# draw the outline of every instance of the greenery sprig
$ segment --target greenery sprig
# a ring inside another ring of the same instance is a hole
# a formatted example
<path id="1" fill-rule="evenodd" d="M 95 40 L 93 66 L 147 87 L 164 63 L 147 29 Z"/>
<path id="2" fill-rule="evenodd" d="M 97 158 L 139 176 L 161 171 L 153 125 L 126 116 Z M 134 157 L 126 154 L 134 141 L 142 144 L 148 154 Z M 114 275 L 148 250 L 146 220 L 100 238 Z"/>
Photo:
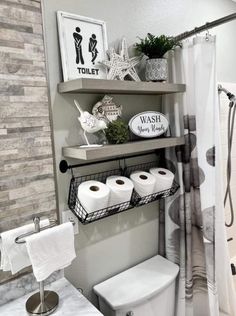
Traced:
<path id="1" fill-rule="evenodd" d="M 129 139 L 129 131 L 128 126 L 122 119 L 118 118 L 118 119 L 112 122 L 110 122 L 105 130 L 105 132 L 108 142 L 112 144 L 118 144 L 127 142 Z"/>

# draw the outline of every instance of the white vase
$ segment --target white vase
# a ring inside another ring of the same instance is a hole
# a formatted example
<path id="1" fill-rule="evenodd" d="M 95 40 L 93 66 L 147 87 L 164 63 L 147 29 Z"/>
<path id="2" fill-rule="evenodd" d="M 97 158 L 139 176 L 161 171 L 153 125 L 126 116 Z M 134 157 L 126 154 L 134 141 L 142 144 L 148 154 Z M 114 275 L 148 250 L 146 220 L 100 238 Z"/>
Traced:
<path id="1" fill-rule="evenodd" d="M 148 59 L 146 63 L 146 69 L 145 73 L 146 81 L 166 81 L 168 76 L 168 67 L 167 60 L 164 58 L 154 58 L 152 59 Z"/>

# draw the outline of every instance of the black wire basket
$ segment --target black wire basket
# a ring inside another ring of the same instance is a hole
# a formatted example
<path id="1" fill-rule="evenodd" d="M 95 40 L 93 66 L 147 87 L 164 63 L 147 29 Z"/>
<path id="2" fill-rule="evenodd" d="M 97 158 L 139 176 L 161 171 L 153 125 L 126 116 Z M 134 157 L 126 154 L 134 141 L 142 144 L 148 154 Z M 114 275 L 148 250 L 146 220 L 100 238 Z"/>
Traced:
<path id="1" fill-rule="evenodd" d="M 169 189 L 161 191 L 142 197 L 135 191 L 135 195 L 134 193 L 132 197 L 133 198 L 132 203 L 135 207 L 143 206 L 144 205 L 152 202 L 175 194 L 179 188 L 179 184 L 175 181 L 173 181 L 172 187 Z M 150 168 L 157 167 L 157 163 L 155 160 L 154 162 L 144 163 L 127 167 L 125 173 L 125 174 L 128 178 L 134 171 L 144 171 L 149 172 Z"/>
<path id="2" fill-rule="evenodd" d="M 123 175 L 122 169 L 116 169 L 108 171 L 102 172 L 89 175 L 76 177 L 72 177 L 70 184 L 69 196 L 68 201 L 68 205 L 70 209 L 78 218 L 81 223 L 86 224 L 93 222 L 98 220 L 118 213 L 123 212 L 134 207 L 132 201 L 136 199 L 134 196 L 136 193 L 134 190 L 132 194 L 131 200 L 123 203 L 114 205 L 103 209 L 97 210 L 93 212 L 88 213 L 83 206 L 78 198 L 77 194 L 78 190 L 78 186 L 84 181 L 93 180 L 99 181 L 105 183 L 107 178 L 108 177 L 114 175 Z"/>
<path id="3" fill-rule="evenodd" d="M 71 211 L 77 216 L 79 220 L 82 224 L 86 224 L 91 223 L 106 217 L 126 211 L 132 208 L 141 206 L 160 199 L 174 194 L 178 190 L 179 186 L 176 182 L 174 182 L 172 188 L 167 190 L 141 197 L 134 189 L 132 195 L 131 200 L 123 203 L 114 205 L 103 209 L 97 210 L 93 212 L 88 213 L 83 206 L 77 196 L 78 188 L 81 183 L 85 181 L 94 180 L 99 181 L 105 183 L 107 178 L 108 177 L 113 175 L 128 176 L 134 171 L 138 170 L 147 171 L 151 168 L 156 166 L 158 162 L 152 162 L 150 163 L 146 163 L 135 165 L 124 169 L 116 169 L 88 175 L 84 176 L 72 177 L 70 184 L 69 194 L 68 201 L 68 205 Z"/>

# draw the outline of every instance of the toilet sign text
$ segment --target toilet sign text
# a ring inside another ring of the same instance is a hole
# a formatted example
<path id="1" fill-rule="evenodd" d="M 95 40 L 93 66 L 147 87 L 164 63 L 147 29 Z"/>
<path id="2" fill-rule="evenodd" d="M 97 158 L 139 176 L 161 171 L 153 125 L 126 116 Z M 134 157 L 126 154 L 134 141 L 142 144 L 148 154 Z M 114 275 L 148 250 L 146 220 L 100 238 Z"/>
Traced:
<path id="1" fill-rule="evenodd" d="M 132 117 L 129 122 L 129 127 L 132 132 L 133 133 L 138 136 L 141 137 L 147 138 L 151 138 L 159 136 L 163 134 L 167 131 L 169 124 L 168 120 L 167 119 L 164 114 L 158 112 L 152 111 L 147 111 L 138 114 Z"/>

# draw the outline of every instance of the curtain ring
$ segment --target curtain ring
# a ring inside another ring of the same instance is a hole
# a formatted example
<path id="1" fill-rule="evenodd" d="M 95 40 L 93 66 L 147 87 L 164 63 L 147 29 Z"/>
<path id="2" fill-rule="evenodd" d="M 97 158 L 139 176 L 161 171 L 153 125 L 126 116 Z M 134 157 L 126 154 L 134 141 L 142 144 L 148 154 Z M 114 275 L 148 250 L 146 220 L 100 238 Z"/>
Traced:
<path id="1" fill-rule="evenodd" d="M 208 29 L 207 28 L 206 37 L 205 35 L 205 40 L 208 41 L 210 40 L 210 34 Z"/>

